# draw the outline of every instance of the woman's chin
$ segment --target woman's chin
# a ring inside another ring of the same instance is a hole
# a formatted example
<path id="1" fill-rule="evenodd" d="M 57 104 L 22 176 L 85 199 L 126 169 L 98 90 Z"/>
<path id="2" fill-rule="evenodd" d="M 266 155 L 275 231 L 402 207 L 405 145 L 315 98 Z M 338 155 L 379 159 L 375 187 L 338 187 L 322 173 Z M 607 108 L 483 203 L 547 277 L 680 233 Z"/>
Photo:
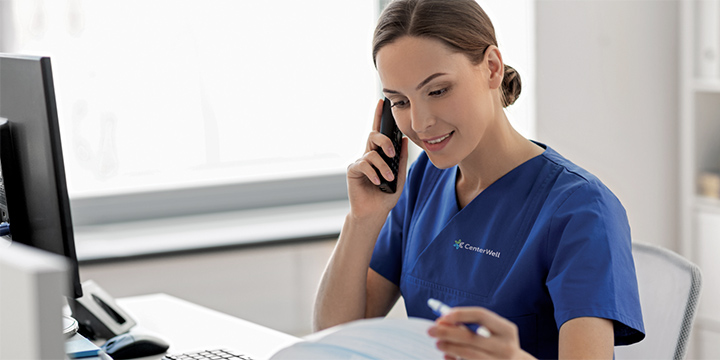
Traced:
<path id="1" fill-rule="evenodd" d="M 446 169 L 451 168 L 456 165 L 457 165 L 457 163 L 445 157 L 439 156 L 435 156 L 432 154 L 428 154 L 429 159 L 436 168 L 441 169 Z"/>

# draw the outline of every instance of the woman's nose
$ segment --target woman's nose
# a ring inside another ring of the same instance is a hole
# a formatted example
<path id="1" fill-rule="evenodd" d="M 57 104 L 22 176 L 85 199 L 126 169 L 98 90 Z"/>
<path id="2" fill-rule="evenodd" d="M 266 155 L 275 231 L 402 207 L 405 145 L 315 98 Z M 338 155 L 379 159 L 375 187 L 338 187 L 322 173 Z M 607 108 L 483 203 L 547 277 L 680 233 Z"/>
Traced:
<path id="1" fill-rule="evenodd" d="M 418 133 L 422 133 L 427 131 L 431 127 L 435 124 L 435 119 L 433 115 L 424 106 L 415 106 L 411 107 L 411 125 L 414 132 Z"/>

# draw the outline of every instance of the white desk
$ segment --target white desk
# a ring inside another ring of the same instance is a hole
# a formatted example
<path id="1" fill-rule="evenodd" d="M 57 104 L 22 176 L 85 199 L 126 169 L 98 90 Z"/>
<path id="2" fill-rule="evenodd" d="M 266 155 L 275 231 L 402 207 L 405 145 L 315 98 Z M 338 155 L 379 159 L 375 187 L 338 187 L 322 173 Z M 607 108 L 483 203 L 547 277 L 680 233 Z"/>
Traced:
<path id="1" fill-rule="evenodd" d="M 140 327 L 156 333 L 168 342 L 171 346 L 167 353 L 176 354 L 190 351 L 223 348 L 237 350 L 258 360 L 267 359 L 278 350 L 299 341 L 299 338 L 213 310 L 164 294 L 153 294 L 144 296 L 132 297 L 117 299 L 117 303 L 130 314 Z"/>

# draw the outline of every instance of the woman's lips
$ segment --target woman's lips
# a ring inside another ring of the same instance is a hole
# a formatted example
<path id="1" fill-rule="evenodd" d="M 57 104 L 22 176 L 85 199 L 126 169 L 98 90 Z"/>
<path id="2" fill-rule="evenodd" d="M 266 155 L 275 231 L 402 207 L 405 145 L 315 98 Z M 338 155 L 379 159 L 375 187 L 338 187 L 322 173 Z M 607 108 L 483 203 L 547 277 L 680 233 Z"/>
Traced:
<path id="1" fill-rule="evenodd" d="M 426 150 L 431 151 L 438 151 L 443 149 L 447 144 L 452 137 L 454 131 L 447 134 L 433 138 L 427 139 L 422 140 L 425 146 Z"/>

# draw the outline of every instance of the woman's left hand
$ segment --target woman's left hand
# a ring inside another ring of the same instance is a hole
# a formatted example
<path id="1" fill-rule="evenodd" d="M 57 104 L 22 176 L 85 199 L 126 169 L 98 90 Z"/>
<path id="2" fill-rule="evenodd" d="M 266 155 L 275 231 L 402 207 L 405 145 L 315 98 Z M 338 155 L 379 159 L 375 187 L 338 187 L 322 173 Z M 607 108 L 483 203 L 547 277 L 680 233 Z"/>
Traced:
<path id="1" fill-rule="evenodd" d="M 445 353 L 445 359 L 534 359 L 531 355 L 520 348 L 517 326 L 513 323 L 489 310 L 478 307 L 455 307 L 447 314 L 437 319 L 436 324 L 428 330 L 429 335 L 437 339 L 437 348 Z M 484 337 L 468 329 L 463 323 L 482 324 L 491 332 L 491 337 Z"/>

